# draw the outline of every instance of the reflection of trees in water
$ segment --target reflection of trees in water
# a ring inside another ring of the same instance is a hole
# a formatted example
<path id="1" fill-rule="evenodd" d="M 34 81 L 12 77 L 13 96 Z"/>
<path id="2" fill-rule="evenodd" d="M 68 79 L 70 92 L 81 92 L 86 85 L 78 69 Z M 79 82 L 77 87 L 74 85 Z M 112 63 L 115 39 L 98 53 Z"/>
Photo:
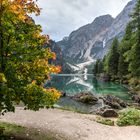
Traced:
<path id="1" fill-rule="evenodd" d="M 90 91 L 96 94 L 109 94 L 117 96 L 121 98 L 126 98 L 128 97 L 127 90 L 122 87 L 121 85 L 113 83 L 108 82 L 104 82 L 97 79 L 91 75 L 89 75 L 87 76 L 87 80 L 84 79 L 84 75 L 74 76 L 60 76 L 54 75 L 56 76 L 52 76 L 52 78 L 50 82 L 47 82 L 47 86 L 45 87 L 54 87 L 61 91 L 63 91 L 70 95 L 72 95 L 81 92 L 86 91 Z"/>
<path id="2" fill-rule="evenodd" d="M 100 84 L 98 80 L 94 77 L 93 76 L 92 83 L 94 88 L 97 93 L 100 93 Z"/>
<path id="3" fill-rule="evenodd" d="M 76 93 L 84 91 L 88 91 L 93 89 L 93 85 L 91 81 L 91 77 L 89 81 L 89 77 L 87 77 L 87 75 L 85 80 L 85 75 L 80 75 L 78 76 L 53 76 L 50 82 L 48 83 L 47 84 L 48 87 L 54 87 L 62 91 L 64 91 L 68 93 Z"/>
<path id="4" fill-rule="evenodd" d="M 95 78 L 93 78 L 92 81 L 95 91 L 94 92 L 98 94 L 105 95 L 109 94 L 112 95 L 116 96 L 122 99 L 128 100 L 130 96 L 129 97 L 128 90 L 123 87 L 122 85 L 110 82 L 106 82 L 98 80 Z"/>

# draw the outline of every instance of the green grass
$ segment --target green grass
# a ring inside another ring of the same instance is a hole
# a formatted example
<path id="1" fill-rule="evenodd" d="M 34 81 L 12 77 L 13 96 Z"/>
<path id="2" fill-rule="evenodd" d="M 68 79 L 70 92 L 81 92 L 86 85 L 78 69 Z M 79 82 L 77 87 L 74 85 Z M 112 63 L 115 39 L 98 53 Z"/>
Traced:
<path id="1" fill-rule="evenodd" d="M 38 130 L 33 128 L 29 128 L 23 127 L 19 125 L 13 124 L 2 122 L 0 122 L 0 140 L 61 140 L 59 139 L 64 140 L 66 139 L 62 136 L 56 136 L 56 134 L 46 131 L 45 132 L 39 131 Z"/>
<path id="2" fill-rule="evenodd" d="M 3 140 L 9 140 L 13 138 L 15 140 L 19 140 L 15 137 L 18 136 L 20 134 L 24 134 L 22 133 L 26 134 L 25 133 L 26 128 L 15 124 L 6 123 L 4 122 L 0 122 L 0 139 Z"/>
<path id="3" fill-rule="evenodd" d="M 97 120 L 97 122 L 105 125 L 114 126 L 114 121 L 109 119 L 99 118 L 97 118 L 96 122 Z"/>
<path id="4" fill-rule="evenodd" d="M 3 128 L 5 133 L 8 133 L 12 132 L 17 133 L 21 133 L 25 131 L 25 127 L 20 126 L 15 124 L 6 123 L 4 122 L 0 122 L 0 128 Z"/>

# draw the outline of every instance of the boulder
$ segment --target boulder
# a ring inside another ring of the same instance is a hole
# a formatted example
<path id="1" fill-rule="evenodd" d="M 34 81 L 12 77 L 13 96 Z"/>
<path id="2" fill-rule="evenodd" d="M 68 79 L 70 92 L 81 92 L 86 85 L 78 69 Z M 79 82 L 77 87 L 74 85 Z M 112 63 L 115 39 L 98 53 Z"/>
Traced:
<path id="1" fill-rule="evenodd" d="M 110 95 L 108 95 L 102 98 L 105 104 L 110 106 L 111 108 L 116 109 L 126 108 L 127 106 L 127 104 L 122 100 L 117 97 Z"/>
<path id="2" fill-rule="evenodd" d="M 113 109 L 111 109 L 107 107 L 103 107 L 103 108 L 98 109 L 96 114 L 101 116 L 104 117 L 118 117 L 118 113 Z"/>
<path id="3" fill-rule="evenodd" d="M 61 97 L 66 97 L 66 92 L 61 92 Z"/>
<path id="4" fill-rule="evenodd" d="M 80 102 L 88 104 L 96 104 L 98 100 L 97 96 L 96 98 L 92 93 L 88 93 L 84 92 L 86 93 L 80 93 L 73 96 L 72 99 L 73 99 Z"/>
<path id="5" fill-rule="evenodd" d="M 109 102 L 107 101 L 105 102 L 107 106 L 108 104 L 111 108 L 116 109 L 120 109 L 122 107 L 116 102 Z"/>
<path id="6" fill-rule="evenodd" d="M 140 104 L 140 96 L 138 95 L 133 95 L 132 98 L 133 101 Z"/>

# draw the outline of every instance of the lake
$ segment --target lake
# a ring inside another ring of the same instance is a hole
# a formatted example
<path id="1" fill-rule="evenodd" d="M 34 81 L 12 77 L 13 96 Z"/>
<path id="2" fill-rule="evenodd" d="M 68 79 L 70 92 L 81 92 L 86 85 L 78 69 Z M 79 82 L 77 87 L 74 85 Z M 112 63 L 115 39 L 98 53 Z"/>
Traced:
<path id="1" fill-rule="evenodd" d="M 113 95 L 118 97 L 124 100 L 128 100 L 130 99 L 130 95 L 128 94 L 128 90 L 121 85 L 122 84 L 118 84 L 111 82 L 105 82 L 98 80 L 92 75 L 72 74 L 59 74 L 55 75 L 52 75 L 51 77 L 51 81 L 48 81 L 46 85 L 46 87 L 54 87 L 59 90 L 67 93 L 67 95 L 71 96 L 81 92 L 90 92 L 97 96 L 109 95 Z M 62 98 L 58 101 L 57 106 L 65 109 L 74 110 L 85 113 L 88 113 L 98 108 L 103 106 L 103 105 L 102 101 L 99 101 L 99 103 L 93 106 L 94 105 L 85 105 L 85 104 L 74 101 L 69 97 L 64 97 L 66 98 Z"/>

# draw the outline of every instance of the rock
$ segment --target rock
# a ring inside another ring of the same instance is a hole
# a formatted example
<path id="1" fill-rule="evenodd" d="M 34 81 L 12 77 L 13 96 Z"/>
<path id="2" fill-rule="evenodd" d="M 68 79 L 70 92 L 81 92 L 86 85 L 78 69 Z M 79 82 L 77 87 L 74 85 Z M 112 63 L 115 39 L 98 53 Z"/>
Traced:
<path id="1" fill-rule="evenodd" d="M 116 102 L 110 102 L 106 101 L 105 103 L 111 107 L 111 108 L 116 109 L 120 109 L 122 107 Z"/>
<path id="2" fill-rule="evenodd" d="M 61 97 L 66 97 L 66 92 L 61 92 Z"/>
<path id="3" fill-rule="evenodd" d="M 140 104 L 138 103 L 130 103 L 129 106 L 131 108 L 139 109 L 140 111 Z"/>
<path id="4" fill-rule="evenodd" d="M 118 113 L 114 110 L 112 109 L 107 109 L 103 111 L 101 115 L 104 117 L 118 117 Z"/>
<path id="5" fill-rule="evenodd" d="M 97 109 L 97 113 L 95 114 L 100 115 L 103 117 L 118 117 L 118 113 L 114 110 L 107 107 L 103 107 L 104 108 L 100 108 L 98 111 Z"/>
<path id="6" fill-rule="evenodd" d="M 110 106 L 111 108 L 116 109 L 126 108 L 127 106 L 127 104 L 122 100 L 116 97 L 111 95 L 108 95 L 102 98 L 105 104 Z"/>
<path id="7" fill-rule="evenodd" d="M 133 101 L 140 104 L 140 96 L 138 95 L 133 95 L 132 98 Z"/>
<path id="8" fill-rule="evenodd" d="M 121 100 L 120 105 L 121 107 L 126 108 L 127 107 L 127 103 L 125 103 L 125 102 Z"/>
<path id="9" fill-rule="evenodd" d="M 96 104 L 98 100 L 99 99 L 92 94 L 90 93 L 80 93 L 75 95 L 71 98 L 73 99 L 80 102 L 88 104 Z"/>

